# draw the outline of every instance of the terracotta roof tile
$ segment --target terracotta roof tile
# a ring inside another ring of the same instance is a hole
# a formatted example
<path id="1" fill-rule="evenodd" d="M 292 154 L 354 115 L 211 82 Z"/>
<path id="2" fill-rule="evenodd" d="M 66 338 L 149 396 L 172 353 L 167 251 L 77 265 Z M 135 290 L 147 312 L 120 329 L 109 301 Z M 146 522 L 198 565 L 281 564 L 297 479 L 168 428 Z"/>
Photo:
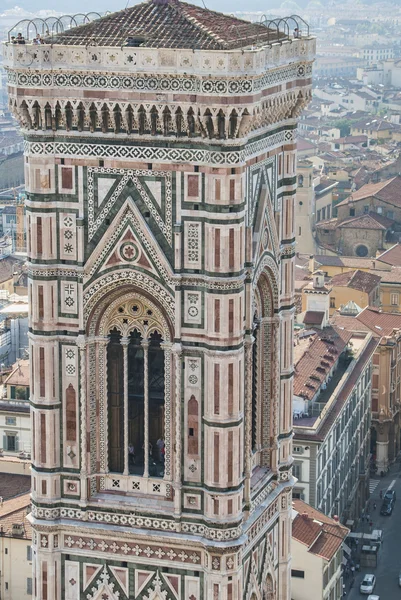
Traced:
<path id="1" fill-rule="evenodd" d="M 29 386 L 30 381 L 29 368 L 29 360 L 20 360 L 13 366 L 15 367 L 11 373 L 4 382 L 5 385 L 25 386 Z"/>
<path id="2" fill-rule="evenodd" d="M 364 185 L 358 190 L 354 192 L 347 198 L 337 204 L 337 207 L 349 204 L 352 201 L 357 201 L 371 197 L 375 197 L 384 201 L 400 206 L 401 204 L 401 176 L 396 176 L 388 180 L 377 183 L 371 183 Z"/>
<path id="3" fill-rule="evenodd" d="M 253 23 L 201 7 L 176 0 L 159 1 L 158 2 L 148 1 L 108 15 L 89 23 L 71 29 L 51 39 L 52 44 L 85 45 L 94 40 L 98 46 L 126 46 L 128 38 L 136 38 L 136 45 L 151 47 L 224 50 L 244 47 L 253 44 L 266 44 L 273 35 L 267 28 L 259 23 Z"/>
<path id="4" fill-rule="evenodd" d="M 303 322 L 307 325 L 315 325 L 319 326 L 321 325 L 324 318 L 324 311 L 306 311 Z"/>
<path id="5" fill-rule="evenodd" d="M 372 258 L 363 258 L 355 256 L 348 257 L 344 256 L 314 255 L 314 260 L 318 265 L 327 266 L 339 266 L 354 267 L 355 269 L 362 268 L 372 268 Z"/>
<path id="6" fill-rule="evenodd" d="M 374 269 L 370 270 L 370 273 L 379 276 L 381 280 L 381 283 L 399 283 L 401 286 L 401 267 L 397 267 L 393 266 L 390 270 L 384 270 Z"/>
<path id="7" fill-rule="evenodd" d="M 309 518 L 305 518 L 301 515 L 297 515 L 292 524 L 292 537 L 304 544 L 308 546 L 311 546 L 318 536 L 320 534 L 321 528 L 320 524 L 315 522 Z"/>
<path id="8" fill-rule="evenodd" d="M 22 475 L 10 473 L 0 473 L 0 496 L 5 500 L 18 496 L 21 494 L 25 494 L 30 491 L 31 487 L 31 477 L 28 475 Z M 1 514 L 1 508 L 0 510 L 0 516 Z"/>
<path id="9" fill-rule="evenodd" d="M 363 352 L 353 370 L 350 374 L 335 402 L 328 414 L 326 414 L 322 423 L 319 427 L 316 432 L 298 432 L 296 426 L 294 426 L 294 440 L 312 440 L 323 441 L 330 430 L 337 417 L 354 388 L 359 377 L 366 363 L 372 356 L 379 342 L 379 338 L 372 337 Z M 348 332 L 348 334 L 351 338 L 352 333 Z M 344 329 L 343 334 L 347 333 Z M 337 332 L 341 330 L 336 328 Z"/>
<path id="10" fill-rule="evenodd" d="M 316 224 L 316 228 L 319 229 L 327 229 L 332 230 L 336 229 L 338 222 L 338 218 L 334 218 L 329 220 L 324 221 L 320 221 Z"/>
<path id="11" fill-rule="evenodd" d="M 293 508 L 298 514 L 292 522 L 292 537 L 304 545 L 308 546 L 308 551 L 330 561 L 337 551 L 348 534 L 349 530 L 338 522 L 334 520 L 300 500 L 293 500 Z"/>
<path id="12" fill-rule="evenodd" d="M 397 266 L 401 266 L 401 243 L 397 243 L 377 257 L 377 260 L 392 265 Z"/>
<path id="13" fill-rule="evenodd" d="M 32 530 L 30 522 L 25 518 L 30 511 L 30 506 L 31 502 L 29 493 L 24 495 L 8 500 L 1 505 L 0 510 L 0 525 L 3 536 L 11 537 L 17 537 L 21 539 L 32 540 Z M 23 524 L 22 535 L 16 535 L 13 532 L 13 524 Z"/>
<path id="14" fill-rule="evenodd" d="M 331 280 L 331 285 L 334 287 L 347 287 L 361 291 L 369 294 L 379 285 L 381 280 L 379 276 L 363 271 L 359 270 L 350 271 L 333 276 Z"/>
<path id="15" fill-rule="evenodd" d="M 337 226 L 340 228 L 361 229 L 382 230 L 386 230 L 392 225 L 394 221 L 376 213 L 369 213 L 354 217 L 339 222 Z"/>
<path id="16" fill-rule="evenodd" d="M 361 323 L 367 327 L 377 335 L 386 336 L 391 335 L 394 329 L 401 329 L 401 313 L 388 313 L 382 312 L 377 309 L 371 307 L 367 307 L 355 318 Z"/>
<path id="17" fill-rule="evenodd" d="M 315 395 L 321 384 L 332 367 L 337 361 L 340 355 L 346 347 L 348 341 L 352 334 L 349 332 L 337 329 L 333 327 L 328 327 L 315 336 L 302 356 L 295 364 L 294 383 L 294 394 L 298 396 L 303 396 L 312 399 Z M 327 362 L 327 366 L 321 364 L 322 360 Z M 312 374 L 315 379 L 311 379 Z"/>

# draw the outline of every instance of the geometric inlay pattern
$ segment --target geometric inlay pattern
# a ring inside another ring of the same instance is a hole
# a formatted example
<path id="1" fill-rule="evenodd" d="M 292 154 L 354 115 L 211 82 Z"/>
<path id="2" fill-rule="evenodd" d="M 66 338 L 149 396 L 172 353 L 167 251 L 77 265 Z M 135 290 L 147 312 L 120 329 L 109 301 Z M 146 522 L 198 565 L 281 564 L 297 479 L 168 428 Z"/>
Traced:
<path id="1" fill-rule="evenodd" d="M 140 544 L 136 542 L 111 540 L 106 540 L 99 538 L 71 535 L 66 535 L 64 539 L 64 545 L 66 549 L 93 551 L 105 553 L 110 553 L 127 557 L 143 558 L 146 561 L 150 561 L 153 557 L 158 560 L 171 563 L 172 562 L 187 563 L 200 566 L 201 562 L 201 553 L 197 550 L 177 548 L 169 546 L 167 540 L 165 545 Z"/>
<path id="2" fill-rule="evenodd" d="M 250 93 L 297 78 L 311 77 L 312 67 L 311 63 L 303 64 L 298 63 L 275 69 L 271 69 L 259 76 L 252 78 L 207 78 L 203 79 L 186 75 L 182 76 L 161 76 L 141 74 L 129 75 L 98 73 L 68 73 L 64 69 L 60 72 L 47 73 L 8 71 L 8 84 L 26 87 L 39 87 L 93 89 L 131 90 L 135 91 L 201 93 L 211 94 L 220 96 L 224 94 L 239 94 Z"/>
<path id="3" fill-rule="evenodd" d="M 100 226 L 103 224 L 105 219 L 127 185 L 130 181 L 134 184 L 142 199 L 146 205 L 155 221 L 171 246 L 172 238 L 172 179 L 171 172 L 162 172 L 143 170 L 126 170 L 107 168 L 98 168 L 88 167 L 87 172 L 88 224 L 88 236 L 90 241 Z M 155 204 L 143 186 L 140 178 L 147 176 L 149 177 L 154 176 L 163 177 L 165 184 L 165 195 L 164 200 L 165 220 L 163 221 Z M 99 213 L 95 215 L 96 206 L 97 190 L 95 184 L 95 174 L 107 174 L 115 177 L 118 185 L 102 207 Z"/>
<path id="4" fill-rule="evenodd" d="M 261 152 L 274 148 L 283 144 L 288 144 L 295 141 L 296 130 L 292 128 L 265 134 L 261 139 L 246 144 L 241 150 L 231 150 L 229 145 L 216 151 L 199 148 L 169 148 L 148 146 L 99 144 L 81 142 L 35 141 L 24 141 L 24 151 L 27 156 L 36 156 L 53 155 L 57 157 L 90 158 L 104 158 L 141 160 L 147 162 L 179 162 L 201 164 L 231 165 L 244 163 L 247 159 L 257 155 Z"/>

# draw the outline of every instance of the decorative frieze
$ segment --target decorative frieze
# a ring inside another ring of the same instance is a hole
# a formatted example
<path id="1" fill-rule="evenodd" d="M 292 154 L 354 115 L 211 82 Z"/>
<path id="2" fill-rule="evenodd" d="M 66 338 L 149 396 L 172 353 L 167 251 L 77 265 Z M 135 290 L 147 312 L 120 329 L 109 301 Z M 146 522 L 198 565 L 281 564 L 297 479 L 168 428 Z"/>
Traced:
<path id="1" fill-rule="evenodd" d="M 58 45 L 52 46 L 19 45 L 5 44 L 3 56 L 4 63 L 9 72 L 9 84 L 27 87 L 77 87 L 91 89 L 105 89 L 147 91 L 155 93 L 178 92 L 224 95 L 245 93 L 297 79 L 311 76 L 311 61 L 315 55 L 316 42 L 314 38 L 288 40 L 260 49 L 224 52 L 220 51 L 203 51 L 173 50 L 167 68 L 164 59 L 166 49 L 116 47 L 111 50 L 103 47 L 79 47 Z M 171 76 L 168 72 L 180 74 Z"/>
<path id="2" fill-rule="evenodd" d="M 231 150 L 228 145 L 217 151 L 198 148 L 158 147 L 123 144 L 92 143 L 77 141 L 70 142 L 48 141 L 25 141 L 24 148 L 25 154 L 29 157 L 36 157 L 50 155 L 62 158 L 106 158 L 149 162 L 190 163 L 198 165 L 202 164 L 223 165 L 234 165 L 245 164 L 246 160 L 284 144 L 289 144 L 295 142 L 295 130 L 292 128 L 279 131 L 273 130 L 267 133 L 261 138 L 255 141 L 250 141 L 240 150 Z"/>

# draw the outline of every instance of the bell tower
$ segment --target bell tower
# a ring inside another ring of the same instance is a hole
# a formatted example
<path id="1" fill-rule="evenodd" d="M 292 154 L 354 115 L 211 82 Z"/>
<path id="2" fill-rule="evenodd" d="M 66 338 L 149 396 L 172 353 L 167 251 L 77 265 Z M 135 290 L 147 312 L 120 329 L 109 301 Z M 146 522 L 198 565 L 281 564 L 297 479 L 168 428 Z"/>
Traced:
<path id="1" fill-rule="evenodd" d="M 294 286 L 296 158 L 296 119 L 311 95 L 311 67 L 316 45 L 305 22 L 292 20 L 254 24 L 178 1 L 146 2 L 77 27 L 56 28 L 43 45 L 5 43 L 4 52 L 11 109 L 20 122 L 25 137 L 30 313 L 32 437 L 32 522 L 34 533 L 34 600 L 122 599 L 173 600 L 290 600 L 291 466 Z M 286 34 L 297 26 L 300 33 L 295 40 Z"/>

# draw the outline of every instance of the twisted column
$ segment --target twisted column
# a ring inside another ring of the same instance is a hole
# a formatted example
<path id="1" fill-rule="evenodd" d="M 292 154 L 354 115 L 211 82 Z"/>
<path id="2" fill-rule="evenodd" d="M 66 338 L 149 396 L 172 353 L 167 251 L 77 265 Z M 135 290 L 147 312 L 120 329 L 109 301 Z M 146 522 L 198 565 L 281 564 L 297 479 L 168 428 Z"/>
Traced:
<path id="1" fill-rule="evenodd" d="M 87 468 L 87 418 L 86 395 L 86 340 L 84 335 L 77 337 L 77 345 L 79 349 L 80 359 L 80 401 L 81 423 L 81 471 L 80 475 L 81 489 L 81 500 L 82 502 L 86 500 L 86 490 Z"/>
<path id="2" fill-rule="evenodd" d="M 124 412 L 124 435 L 123 439 L 124 457 L 124 469 L 123 474 L 127 476 L 129 473 L 129 463 L 128 446 L 129 424 L 128 399 L 128 353 L 129 337 L 121 337 L 121 344 L 123 348 L 123 361 L 124 383 L 123 382 L 124 406 L 123 410 Z"/>
<path id="3" fill-rule="evenodd" d="M 179 514 L 181 510 L 181 487 L 182 471 L 181 467 L 182 461 L 182 455 L 181 408 L 181 370 L 182 348 L 180 344 L 175 344 L 172 348 L 175 358 L 174 362 L 175 368 L 175 454 L 174 477 L 175 499 L 175 513 Z"/>
<path id="4" fill-rule="evenodd" d="M 143 348 L 144 356 L 144 470 L 143 477 L 149 477 L 149 394 L 148 383 L 149 379 L 148 372 L 148 358 L 149 340 L 142 340 L 141 344 Z"/>
<path id="5" fill-rule="evenodd" d="M 244 442 L 245 450 L 245 486 L 244 495 L 245 503 L 249 511 L 250 503 L 250 484 L 252 467 L 251 463 L 252 449 L 252 352 L 255 339 L 252 335 L 247 335 L 245 338 L 245 397 L 244 401 L 245 409 L 245 438 Z"/>

